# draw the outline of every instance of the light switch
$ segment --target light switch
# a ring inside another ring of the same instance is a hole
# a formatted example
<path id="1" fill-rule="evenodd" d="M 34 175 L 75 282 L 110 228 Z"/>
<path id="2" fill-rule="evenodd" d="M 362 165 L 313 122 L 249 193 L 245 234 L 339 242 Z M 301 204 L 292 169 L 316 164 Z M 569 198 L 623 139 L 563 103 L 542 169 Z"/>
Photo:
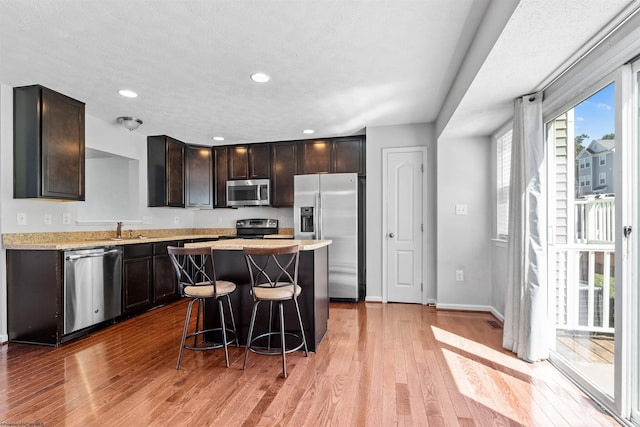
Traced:
<path id="1" fill-rule="evenodd" d="M 44 217 L 44 224 L 49 225 L 53 224 L 52 223 L 52 215 L 50 214 L 45 214 Z"/>
<path id="2" fill-rule="evenodd" d="M 467 215 L 468 213 L 468 205 L 466 204 L 456 204 L 455 207 L 455 214 L 458 215 Z"/>
<path id="3" fill-rule="evenodd" d="M 27 217 L 26 213 L 17 213 L 17 225 L 26 225 L 27 223 Z"/>

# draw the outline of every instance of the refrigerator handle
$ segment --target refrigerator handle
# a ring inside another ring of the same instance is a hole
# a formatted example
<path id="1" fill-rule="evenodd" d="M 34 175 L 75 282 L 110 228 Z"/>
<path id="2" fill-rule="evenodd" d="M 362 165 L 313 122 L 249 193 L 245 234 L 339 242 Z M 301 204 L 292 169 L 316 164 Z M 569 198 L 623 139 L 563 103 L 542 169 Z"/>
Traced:
<path id="1" fill-rule="evenodd" d="M 317 211 L 316 215 L 317 227 L 317 239 L 322 241 L 323 237 L 322 216 L 323 216 L 322 209 L 322 202 L 321 193 L 319 192 L 317 193 L 316 194 L 316 201 Z"/>

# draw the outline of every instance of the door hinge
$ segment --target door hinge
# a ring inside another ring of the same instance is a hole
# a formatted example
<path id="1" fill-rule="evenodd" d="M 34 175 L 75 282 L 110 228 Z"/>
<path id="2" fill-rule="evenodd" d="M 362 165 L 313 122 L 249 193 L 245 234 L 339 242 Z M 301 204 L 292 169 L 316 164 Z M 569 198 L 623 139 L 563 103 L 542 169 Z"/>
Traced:
<path id="1" fill-rule="evenodd" d="M 423 284 L 421 281 L 421 292 L 423 292 Z"/>
<path id="2" fill-rule="evenodd" d="M 623 234 L 625 238 L 629 237 L 629 236 L 632 232 L 632 226 L 624 226 L 623 229 Z"/>
<path id="3" fill-rule="evenodd" d="M 421 172 L 424 173 L 424 164 L 421 164 Z"/>
<path id="4" fill-rule="evenodd" d="M 424 232 L 424 227 L 422 223 L 421 226 L 421 232 Z"/>

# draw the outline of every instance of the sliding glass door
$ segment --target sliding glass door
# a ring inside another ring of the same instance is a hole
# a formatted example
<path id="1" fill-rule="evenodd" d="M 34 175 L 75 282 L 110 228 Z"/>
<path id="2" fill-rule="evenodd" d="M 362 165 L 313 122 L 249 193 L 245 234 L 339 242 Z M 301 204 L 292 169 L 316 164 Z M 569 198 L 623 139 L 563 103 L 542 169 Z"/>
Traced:
<path id="1" fill-rule="evenodd" d="M 554 336 L 551 346 L 551 361 L 596 399 L 619 417 L 632 420 L 640 426 L 640 290 L 638 268 L 640 264 L 640 224 L 638 220 L 640 209 L 640 149 L 640 107 L 640 61 L 630 65 L 624 65 L 573 102 L 569 102 L 547 122 L 548 234 L 549 313 Z"/>
<path id="2" fill-rule="evenodd" d="M 615 248 L 616 170 L 615 156 L 617 140 L 615 129 L 615 82 L 607 82 L 587 98 L 573 105 L 547 124 L 549 179 L 549 254 L 550 290 L 553 297 L 550 301 L 554 313 L 552 322 L 555 326 L 554 348 L 557 359 L 594 394 L 598 394 L 613 402 L 615 386 L 615 297 L 616 293 Z"/>

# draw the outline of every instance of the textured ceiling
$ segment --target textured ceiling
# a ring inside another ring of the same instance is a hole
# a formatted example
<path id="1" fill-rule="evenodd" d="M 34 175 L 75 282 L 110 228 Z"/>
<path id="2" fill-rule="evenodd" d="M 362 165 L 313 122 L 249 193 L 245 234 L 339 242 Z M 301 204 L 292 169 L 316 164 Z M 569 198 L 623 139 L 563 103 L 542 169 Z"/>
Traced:
<path id="1" fill-rule="evenodd" d="M 87 114 L 115 124 L 117 116 L 137 116 L 145 122 L 137 131 L 145 135 L 166 134 L 190 143 L 213 144 L 212 136 L 223 135 L 229 143 L 303 139 L 302 130 L 310 127 L 323 137 L 358 133 L 368 126 L 434 122 L 489 0 L 405 0 L 299 1 L 124 0 L 0 0 L 0 82 L 13 86 L 40 84 L 85 102 Z M 273 80 L 261 86 L 248 78 L 255 71 L 267 72 Z M 140 94 L 136 99 L 125 99 L 116 92 L 124 87 Z"/>
<path id="2" fill-rule="evenodd" d="M 474 135 L 489 135 L 508 122 L 513 114 L 513 101 L 517 97 L 543 89 L 551 77 L 556 76 L 568 66 L 567 60 L 575 60 L 597 42 L 603 27 L 612 27 L 631 11 L 638 8 L 640 4 L 639 0 L 565 0 L 561 1 L 539 0 L 522 0 L 516 9 L 467 90 L 456 111 L 446 126 L 446 137 L 456 137 Z"/>
<path id="3" fill-rule="evenodd" d="M 116 126 L 116 117 L 133 115 L 145 122 L 136 132 L 146 135 L 166 134 L 187 142 L 210 145 L 215 134 L 226 137 L 225 144 L 310 138 L 300 132 L 306 128 L 316 129 L 315 138 L 363 133 L 365 127 L 435 121 L 458 73 L 490 0 L 0 0 L 0 82 L 12 86 L 40 84 L 85 102 L 87 113 Z M 444 127 L 444 136 L 488 135 L 510 118 L 513 98 L 538 89 L 571 58 L 591 43 L 595 35 L 629 5 L 638 5 L 640 0 L 492 0 L 497 7 L 518 3 L 507 24 L 484 18 L 483 27 L 503 29 L 496 42 L 488 48 Z M 248 76 L 255 71 L 267 72 L 273 79 L 263 86 L 252 82 Z M 125 99 L 116 93 L 124 87 L 139 93 L 136 99 Z"/>

